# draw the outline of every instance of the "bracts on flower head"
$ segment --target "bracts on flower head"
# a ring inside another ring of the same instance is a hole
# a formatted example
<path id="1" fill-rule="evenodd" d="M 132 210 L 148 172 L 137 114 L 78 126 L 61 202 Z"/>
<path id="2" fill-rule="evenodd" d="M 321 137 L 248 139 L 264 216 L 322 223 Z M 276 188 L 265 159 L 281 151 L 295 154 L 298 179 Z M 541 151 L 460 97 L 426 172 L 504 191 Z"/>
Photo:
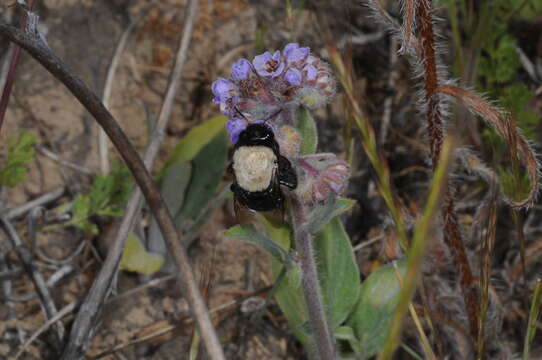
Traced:
<path id="1" fill-rule="evenodd" d="M 296 191 L 306 205 L 312 205 L 325 202 L 332 195 L 339 195 L 345 190 L 350 174 L 350 165 L 345 161 L 338 159 L 335 154 L 329 153 L 321 153 L 319 154 L 303 155 L 294 159 L 294 165 L 298 170 L 298 176 L 300 176 L 300 185 Z"/>

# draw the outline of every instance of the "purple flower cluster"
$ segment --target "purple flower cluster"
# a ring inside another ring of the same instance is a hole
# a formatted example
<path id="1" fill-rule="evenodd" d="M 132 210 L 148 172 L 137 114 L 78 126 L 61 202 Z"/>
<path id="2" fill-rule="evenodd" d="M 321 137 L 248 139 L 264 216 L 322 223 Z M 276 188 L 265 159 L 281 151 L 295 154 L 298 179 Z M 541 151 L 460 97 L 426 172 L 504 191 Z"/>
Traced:
<path id="1" fill-rule="evenodd" d="M 255 57 L 251 62 L 243 58 L 233 64 L 229 78 L 219 78 L 211 85 L 214 96 L 213 101 L 219 104 L 222 112 L 229 117 L 227 128 L 232 142 L 237 142 L 239 133 L 250 123 L 260 121 L 271 121 L 278 125 L 295 125 L 294 115 L 296 107 L 303 105 L 312 109 L 322 106 L 332 98 L 335 92 L 336 84 L 328 65 L 318 58 L 310 54 L 310 49 L 306 47 L 301 47 L 296 43 L 290 43 L 281 51 L 277 50 L 273 54 L 268 51 Z"/>

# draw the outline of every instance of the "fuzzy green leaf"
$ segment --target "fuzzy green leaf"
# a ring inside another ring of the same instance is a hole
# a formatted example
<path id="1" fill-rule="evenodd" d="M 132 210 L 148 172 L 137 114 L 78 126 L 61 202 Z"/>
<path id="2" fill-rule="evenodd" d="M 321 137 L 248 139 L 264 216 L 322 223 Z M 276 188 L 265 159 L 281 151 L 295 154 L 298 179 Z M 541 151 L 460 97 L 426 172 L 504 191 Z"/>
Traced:
<path id="1" fill-rule="evenodd" d="M 309 110 L 301 106 L 297 118 L 297 128 L 300 132 L 302 137 L 301 149 L 300 150 L 301 154 L 311 154 L 316 153 L 318 140 L 316 123 Z"/>
<path id="2" fill-rule="evenodd" d="M 400 295 L 401 287 L 396 271 L 393 264 L 387 264 L 373 273 L 362 283 L 359 301 L 354 311 L 347 321 L 347 325 L 353 328 L 361 350 L 360 359 L 367 359 L 379 352 L 384 346 L 393 315 L 398 304 Z M 406 261 L 402 260 L 397 263 L 397 272 L 403 277 L 406 272 Z"/>
<path id="3" fill-rule="evenodd" d="M 348 326 L 342 326 L 335 330 L 335 336 L 338 340 L 342 340 L 347 341 L 354 352 L 356 356 L 356 358 L 360 358 L 362 353 L 359 343 L 352 328 Z"/>
<path id="4" fill-rule="evenodd" d="M 187 220 L 195 220 L 208 202 L 211 201 L 223 176 L 226 169 L 228 142 L 226 131 L 222 130 L 206 145 L 205 145 L 192 161 L 192 175 L 186 193 L 183 206 L 176 217 L 177 223 Z"/>
<path id="5" fill-rule="evenodd" d="M 27 165 L 32 162 L 35 156 L 35 150 L 33 146 L 37 141 L 36 137 L 26 130 L 22 130 L 17 137 L 9 137 L 7 140 L 7 157 L 0 169 L 0 186 L 4 186 L 13 187 L 25 179 L 26 174 L 28 170 Z"/>
<path id="6" fill-rule="evenodd" d="M 319 277 L 330 326 L 335 329 L 341 325 L 352 311 L 358 300 L 359 294 L 359 271 L 349 237 L 345 230 L 339 218 L 335 217 L 315 238 L 315 248 Z"/>
<path id="7" fill-rule="evenodd" d="M 184 162 L 192 160 L 200 151 L 205 146 L 222 130 L 223 130 L 227 120 L 227 117 L 221 115 L 212 118 L 192 128 L 181 140 L 174 148 L 161 173 L 161 178 L 165 169 L 174 163 L 179 162 Z"/>
<path id="8" fill-rule="evenodd" d="M 171 214 L 177 214 L 183 205 L 187 187 L 191 177 L 192 167 L 190 163 L 178 162 L 173 164 L 166 169 L 160 185 L 160 192 Z M 148 238 L 148 247 L 150 251 L 165 255 L 167 252 L 167 248 L 162 233 L 154 216 L 152 216 L 149 227 Z"/>
<path id="9" fill-rule="evenodd" d="M 318 260 L 317 265 L 324 303 L 331 328 L 335 329 L 340 326 L 350 314 L 358 300 L 359 286 L 358 269 L 348 235 L 345 232 L 339 219 L 332 219 L 328 224 L 314 239 L 315 255 Z M 285 280 L 279 287 L 275 295 L 277 302 L 287 318 L 291 329 L 298 339 L 305 344 L 309 344 L 310 333 L 308 329 L 308 312 L 306 307 L 302 290 L 300 286 L 300 275 L 290 270 Z M 269 236 L 275 241 L 282 245 L 285 249 L 290 249 L 292 243 L 291 230 L 288 226 L 264 220 L 263 223 Z M 282 270 L 282 264 L 273 259 L 272 268 L 274 279 L 278 277 Z"/>
<path id="10" fill-rule="evenodd" d="M 308 329 L 308 311 L 305 304 L 304 298 L 300 284 L 301 282 L 301 273 L 299 267 L 294 267 L 288 270 L 287 275 L 279 285 L 275 294 L 275 298 L 279 306 L 288 320 L 290 328 L 299 341 L 306 345 L 310 344 L 310 333 Z M 290 227 L 283 223 L 274 222 L 267 219 L 262 215 L 258 213 L 257 218 L 265 227 L 268 236 L 284 249 L 289 250 L 291 249 L 292 240 Z M 271 257 L 272 265 L 273 280 L 276 281 L 283 270 L 284 265 L 273 257 Z"/>
<path id="11" fill-rule="evenodd" d="M 277 261 L 281 264 L 287 267 L 291 267 L 293 265 L 293 261 L 289 252 L 276 242 L 267 236 L 256 230 L 256 228 L 252 225 L 237 225 L 225 231 L 225 235 L 232 238 L 237 238 L 248 242 L 265 250 Z"/>
<path id="12" fill-rule="evenodd" d="M 351 209 L 357 201 L 341 197 L 331 199 L 322 206 L 318 206 L 311 212 L 308 228 L 310 233 L 314 234 L 320 231 L 334 218 Z"/>

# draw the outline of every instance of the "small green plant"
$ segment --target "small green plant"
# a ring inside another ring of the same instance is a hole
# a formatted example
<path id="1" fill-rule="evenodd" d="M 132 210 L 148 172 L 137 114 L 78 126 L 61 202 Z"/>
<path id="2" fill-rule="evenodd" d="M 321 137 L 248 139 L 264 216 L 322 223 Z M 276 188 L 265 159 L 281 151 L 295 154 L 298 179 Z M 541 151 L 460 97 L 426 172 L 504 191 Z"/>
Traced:
<path id="1" fill-rule="evenodd" d="M 95 235 L 98 234 L 98 226 L 90 220 L 94 216 L 105 216 L 118 217 L 122 216 L 124 210 L 124 206 L 131 192 L 133 183 L 131 179 L 130 173 L 127 167 L 119 164 L 113 164 L 111 173 L 104 175 L 97 175 L 92 185 L 90 192 L 86 194 L 79 194 L 75 198 L 71 208 L 72 214 L 72 219 L 64 225 L 67 226 L 73 226 L 87 233 Z"/>
<path id="2" fill-rule="evenodd" d="M 34 145 L 37 141 L 36 137 L 26 130 L 22 130 L 17 137 L 9 137 L 7 140 L 7 156 L 4 162 L 0 168 L 0 186 L 14 187 L 25 179 L 28 170 L 27 166 L 34 160 L 35 154 Z"/>
<path id="3" fill-rule="evenodd" d="M 441 0 L 440 2 L 448 6 L 455 48 L 454 67 L 455 76 L 464 76 L 468 65 L 464 63 L 464 52 L 471 50 L 471 63 L 477 64 L 475 83 L 477 89 L 495 99 L 516 119 L 517 125 L 528 139 L 535 140 L 534 126 L 538 124 L 540 114 L 526 108 L 527 104 L 533 99 L 535 93 L 522 82 L 516 80 L 521 67 L 520 56 L 517 49 L 517 41 L 508 31 L 508 23 L 514 19 L 527 19 L 539 14 L 542 9 L 542 1 L 538 0 L 513 1 L 503 0 L 482 3 L 477 10 L 462 0 Z M 482 135 L 485 140 L 486 144 L 497 150 L 499 156 L 504 152 L 502 143 L 495 148 L 495 144 L 499 142 L 499 135 L 490 129 L 485 129 Z M 463 44 L 460 30 L 469 35 Z M 480 59 L 476 63 L 473 59 Z M 460 22 L 461 18 L 466 21 Z"/>

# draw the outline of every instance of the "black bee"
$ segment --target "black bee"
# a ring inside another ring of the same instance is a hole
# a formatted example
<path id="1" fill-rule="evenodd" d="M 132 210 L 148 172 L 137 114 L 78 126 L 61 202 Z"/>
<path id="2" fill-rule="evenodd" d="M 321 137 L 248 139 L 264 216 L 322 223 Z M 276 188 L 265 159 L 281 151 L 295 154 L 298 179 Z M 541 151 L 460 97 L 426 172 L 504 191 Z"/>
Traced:
<path id="1" fill-rule="evenodd" d="M 293 190 L 297 187 L 297 176 L 289 160 L 280 154 L 279 147 L 272 130 L 263 123 L 249 124 L 246 129 L 240 133 L 239 138 L 233 149 L 233 160 L 229 168 L 235 179 L 231 187 L 236 202 L 255 211 L 269 211 L 283 208 L 284 198 L 280 185 L 284 185 Z"/>

